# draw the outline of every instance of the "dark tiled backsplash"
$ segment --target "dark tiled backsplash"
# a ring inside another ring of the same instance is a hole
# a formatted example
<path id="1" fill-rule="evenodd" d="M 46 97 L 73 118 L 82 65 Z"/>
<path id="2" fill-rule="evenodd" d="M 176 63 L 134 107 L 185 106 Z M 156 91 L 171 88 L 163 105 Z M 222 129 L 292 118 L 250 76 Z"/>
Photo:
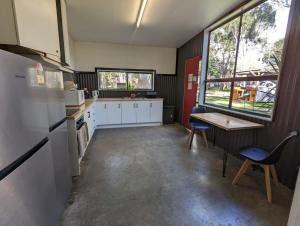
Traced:
<path id="1" fill-rule="evenodd" d="M 158 97 L 164 98 L 164 105 L 176 105 L 176 83 L 177 79 L 176 75 L 155 74 L 154 88 L 157 93 Z M 90 92 L 98 89 L 98 80 L 97 76 L 95 72 L 78 72 L 75 76 L 75 81 L 78 85 L 78 88 L 81 89 L 87 88 Z M 114 97 L 130 97 L 131 94 L 134 93 L 139 97 L 145 97 L 148 91 L 99 91 L 99 97 L 107 98 Z"/>

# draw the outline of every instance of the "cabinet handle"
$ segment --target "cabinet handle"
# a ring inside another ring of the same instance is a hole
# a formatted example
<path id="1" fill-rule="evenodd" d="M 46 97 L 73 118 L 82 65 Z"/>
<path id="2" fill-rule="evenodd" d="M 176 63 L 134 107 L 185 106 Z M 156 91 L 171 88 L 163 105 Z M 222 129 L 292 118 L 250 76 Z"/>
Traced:
<path id="1" fill-rule="evenodd" d="M 133 108 L 135 108 L 135 102 L 133 105 Z"/>
<path id="2" fill-rule="evenodd" d="M 150 107 L 152 108 L 152 103 L 150 103 Z"/>
<path id="3" fill-rule="evenodd" d="M 138 104 L 136 104 L 136 108 L 138 108 Z"/>
<path id="4" fill-rule="evenodd" d="M 104 104 L 104 109 L 106 109 L 106 104 Z"/>
<path id="5" fill-rule="evenodd" d="M 122 105 L 118 104 L 118 108 L 122 107 L 120 106 Z"/>
<path id="6" fill-rule="evenodd" d="M 90 118 L 90 112 L 88 112 L 88 118 Z"/>

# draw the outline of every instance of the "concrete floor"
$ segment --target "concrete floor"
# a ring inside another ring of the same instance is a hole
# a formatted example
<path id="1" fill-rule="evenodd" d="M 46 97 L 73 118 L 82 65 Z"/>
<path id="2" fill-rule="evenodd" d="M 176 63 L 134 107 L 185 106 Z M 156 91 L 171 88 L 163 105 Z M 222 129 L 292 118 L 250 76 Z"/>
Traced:
<path id="1" fill-rule="evenodd" d="M 236 186 L 232 186 L 231 182 L 241 164 L 240 160 L 230 157 L 226 178 L 221 177 L 222 159 L 222 151 L 216 148 L 205 149 L 200 137 L 194 139 L 192 151 L 187 150 L 188 133 L 181 127 L 172 125 L 172 126 L 114 129 L 98 130 L 90 144 L 83 165 L 83 174 L 74 181 L 73 193 L 70 202 L 63 216 L 62 225 L 66 226 L 119 225 L 131 226 L 156 225 L 222 225 L 226 226 L 233 225 L 241 226 L 245 225 L 280 226 L 286 225 L 291 200 L 292 192 L 283 186 L 273 186 L 273 204 L 267 204 L 263 176 L 259 171 L 249 171 Z"/>

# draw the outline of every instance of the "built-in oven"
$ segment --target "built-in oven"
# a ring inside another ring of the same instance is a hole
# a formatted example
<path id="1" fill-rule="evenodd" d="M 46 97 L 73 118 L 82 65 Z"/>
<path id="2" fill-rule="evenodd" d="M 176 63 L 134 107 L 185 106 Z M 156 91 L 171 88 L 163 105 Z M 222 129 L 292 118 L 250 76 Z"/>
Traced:
<path id="1" fill-rule="evenodd" d="M 77 136 L 78 152 L 78 156 L 80 160 L 83 156 L 88 144 L 89 137 L 87 124 L 84 120 L 84 115 L 83 115 L 77 119 L 76 122 L 76 132 Z"/>

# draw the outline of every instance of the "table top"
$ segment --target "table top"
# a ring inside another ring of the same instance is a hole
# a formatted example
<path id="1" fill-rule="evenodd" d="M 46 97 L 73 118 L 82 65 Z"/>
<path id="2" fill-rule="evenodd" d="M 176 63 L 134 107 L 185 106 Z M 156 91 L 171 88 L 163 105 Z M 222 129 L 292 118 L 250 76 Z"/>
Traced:
<path id="1" fill-rule="evenodd" d="M 198 119 L 202 121 L 220 128 L 228 131 L 237 130 L 251 129 L 260 128 L 264 127 L 264 125 L 252 122 L 234 117 L 219 113 L 193 113 L 195 114 L 191 114 L 191 117 Z"/>

